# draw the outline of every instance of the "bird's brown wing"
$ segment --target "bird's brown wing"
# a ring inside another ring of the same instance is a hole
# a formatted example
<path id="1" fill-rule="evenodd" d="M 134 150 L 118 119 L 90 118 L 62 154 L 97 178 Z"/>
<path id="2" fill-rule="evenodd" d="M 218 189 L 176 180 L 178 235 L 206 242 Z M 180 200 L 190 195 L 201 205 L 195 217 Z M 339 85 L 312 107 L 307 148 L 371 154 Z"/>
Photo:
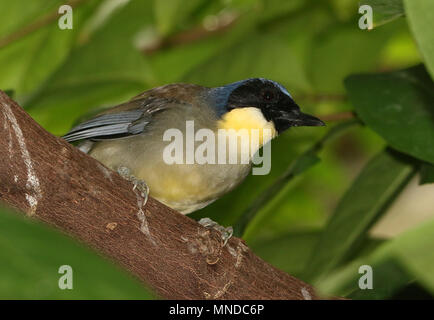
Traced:
<path id="1" fill-rule="evenodd" d="M 109 109 L 106 111 L 74 127 L 63 137 L 66 141 L 71 142 L 84 139 L 99 140 L 115 139 L 142 133 L 145 127 L 149 122 L 153 114 L 174 106 L 174 101 L 165 98 L 145 97 L 144 98 L 136 99 Z"/>
<path id="2" fill-rule="evenodd" d="M 86 139 L 95 140 L 100 140 L 115 139 L 138 134 L 142 132 L 155 113 L 184 104 L 194 105 L 194 98 L 208 89 L 197 85 L 187 84 L 170 84 L 145 91 L 128 102 L 109 109 L 82 123 L 71 129 L 63 138 L 70 142 Z"/>

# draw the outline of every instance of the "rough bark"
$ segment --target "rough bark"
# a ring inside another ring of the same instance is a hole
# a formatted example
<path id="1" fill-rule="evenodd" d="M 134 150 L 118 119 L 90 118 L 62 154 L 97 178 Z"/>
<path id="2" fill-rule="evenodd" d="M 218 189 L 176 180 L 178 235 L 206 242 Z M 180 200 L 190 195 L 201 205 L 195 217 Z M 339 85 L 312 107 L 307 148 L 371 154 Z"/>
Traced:
<path id="1" fill-rule="evenodd" d="M 241 239 L 233 238 L 223 247 L 219 231 L 204 228 L 195 221 L 150 198 L 145 208 L 141 208 L 141 198 L 132 190 L 132 184 L 65 141 L 47 132 L 40 126 L 16 103 L 0 90 L 0 201 L 25 213 L 31 218 L 43 221 L 65 232 L 116 262 L 149 286 L 162 298 L 173 299 L 313 299 L 317 297 L 312 287 L 265 262 L 254 254 Z"/>

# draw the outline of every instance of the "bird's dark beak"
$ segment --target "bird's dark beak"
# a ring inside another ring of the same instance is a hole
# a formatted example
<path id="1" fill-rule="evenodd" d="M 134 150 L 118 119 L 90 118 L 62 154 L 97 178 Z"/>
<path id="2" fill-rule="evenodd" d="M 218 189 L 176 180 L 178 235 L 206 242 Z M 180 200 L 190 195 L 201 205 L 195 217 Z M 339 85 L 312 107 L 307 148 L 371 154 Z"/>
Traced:
<path id="1" fill-rule="evenodd" d="M 321 120 L 311 115 L 303 113 L 299 111 L 298 113 L 293 113 L 288 115 L 287 120 L 287 121 L 291 123 L 291 126 L 325 126 L 325 123 Z"/>
<path id="2" fill-rule="evenodd" d="M 291 108 L 280 109 L 274 113 L 273 119 L 276 129 L 280 133 L 291 127 L 308 126 L 325 126 L 325 123 L 319 119 L 311 115 L 301 112 L 298 106 L 293 102 L 292 103 Z"/>

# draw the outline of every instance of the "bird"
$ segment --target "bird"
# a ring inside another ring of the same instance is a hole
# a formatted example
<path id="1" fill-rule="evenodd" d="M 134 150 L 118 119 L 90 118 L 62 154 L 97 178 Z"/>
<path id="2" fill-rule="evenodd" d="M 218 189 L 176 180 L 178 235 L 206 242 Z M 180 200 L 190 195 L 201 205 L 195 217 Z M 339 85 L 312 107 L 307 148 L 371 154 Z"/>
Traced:
<path id="1" fill-rule="evenodd" d="M 245 130 L 237 139 L 244 137 L 251 141 L 254 130 L 260 130 L 259 139 L 255 151 L 291 127 L 306 126 L 324 126 L 324 122 L 313 116 L 302 112 L 286 88 L 278 82 L 262 78 L 250 78 L 217 87 L 207 87 L 194 84 L 181 83 L 169 84 L 148 90 L 119 105 L 109 108 L 72 128 L 63 138 L 69 142 L 78 142 L 77 147 L 106 166 L 116 171 L 129 180 L 145 186 L 149 195 L 182 214 L 188 214 L 203 208 L 232 190 L 246 178 L 252 167 L 251 153 L 247 162 L 225 163 L 185 163 L 186 154 L 182 154 L 181 162 L 169 163 L 163 159 L 169 143 L 164 136 L 170 129 L 185 135 L 188 130 L 185 123 L 193 121 L 195 130 L 205 129 L 219 137 L 221 130 Z M 181 147 L 187 153 L 187 141 Z M 196 147 L 202 142 L 194 141 L 192 146 Z M 241 150 L 236 148 L 237 160 Z M 265 135 L 265 129 L 269 134 Z"/>

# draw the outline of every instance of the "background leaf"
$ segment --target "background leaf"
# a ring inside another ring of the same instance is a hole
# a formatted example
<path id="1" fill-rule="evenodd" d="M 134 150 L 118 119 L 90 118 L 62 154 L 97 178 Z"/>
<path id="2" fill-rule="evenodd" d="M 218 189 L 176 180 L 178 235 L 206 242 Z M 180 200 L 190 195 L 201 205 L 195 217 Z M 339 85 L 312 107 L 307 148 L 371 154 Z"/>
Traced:
<path id="1" fill-rule="evenodd" d="M 359 6 L 365 5 L 369 5 L 372 7 L 373 13 L 374 27 L 384 24 L 400 17 L 404 16 L 404 9 L 402 0 L 363 0 L 359 2 Z"/>
<path id="2" fill-rule="evenodd" d="M 434 183 L 434 166 L 431 164 L 424 163 L 421 165 L 420 176 L 420 184 L 433 183 Z"/>
<path id="3" fill-rule="evenodd" d="M 414 281 L 414 277 L 409 274 L 391 253 L 389 248 L 386 244 L 371 252 L 370 255 L 359 258 L 337 269 L 326 277 L 317 282 L 317 287 L 325 296 L 334 295 L 344 296 L 353 299 L 385 299 L 391 297 L 397 292 Z M 359 273 L 360 266 L 371 266 L 373 273 L 373 289 L 368 289 L 362 290 L 359 286 L 359 279 L 363 275 Z"/>
<path id="4" fill-rule="evenodd" d="M 357 245 L 366 237 L 366 231 L 386 210 L 388 206 L 396 197 L 414 174 L 415 170 L 413 164 L 401 156 L 389 151 L 383 151 L 373 158 L 366 166 L 342 198 L 333 214 L 330 218 L 306 267 L 303 279 L 317 280 L 344 259 L 346 255 L 355 250 Z"/>
<path id="5" fill-rule="evenodd" d="M 432 270 L 432 266 L 434 265 L 434 221 L 432 220 L 421 225 L 417 228 L 406 233 L 392 241 L 391 245 L 399 260 L 409 273 L 413 275 L 419 283 L 432 293 L 434 293 L 434 273 L 425 271 Z"/>
<path id="6" fill-rule="evenodd" d="M 21 217 L 0 207 L 0 299 L 149 299 L 154 296 L 140 283 L 118 267 L 95 253 L 56 231 L 27 218 Z M 58 280 L 63 275 L 58 273 L 58 268 L 63 265 L 68 265 L 72 267 L 73 273 L 73 290 L 61 290 L 58 286 Z"/>
<path id="7" fill-rule="evenodd" d="M 434 262 L 434 223 L 434 219 L 423 224 L 400 235 L 396 238 L 390 241 L 385 242 L 379 246 L 369 254 L 359 258 L 333 272 L 317 284 L 319 289 L 330 294 L 338 294 L 348 296 L 352 298 L 377 299 L 383 299 L 389 297 L 395 293 L 401 288 L 412 282 L 416 281 L 432 293 L 434 292 L 434 277 L 431 272 L 426 272 L 431 269 Z M 359 267 L 363 265 L 368 265 L 372 267 L 373 271 L 373 290 L 360 290 L 358 284 L 358 280 L 361 276 L 358 272 Z"/>
<path id="8" fill-rule="evenodd" d="M 434 36 L 432 30 L 434 30 L 434 2 L 430 0 L 404 0 L 406 14 L 408 18 L 408 22 L 413 35 L 417 42 L 420 51 L 433 80 L 434 78 Z"/>
<path id="9" fill-rule="evenodd" d="M 348 77 L 345 82 L 349 95 L 359 117 L 373 130 L 385 139 L 393 148 L 430 163 L 434 163 L 434 149 L 432 145 L 434 138 L 434 98 L 433 83 L 423 66 L 419 66 L 404 70 L 380 74 L 355 75 Z"/>

